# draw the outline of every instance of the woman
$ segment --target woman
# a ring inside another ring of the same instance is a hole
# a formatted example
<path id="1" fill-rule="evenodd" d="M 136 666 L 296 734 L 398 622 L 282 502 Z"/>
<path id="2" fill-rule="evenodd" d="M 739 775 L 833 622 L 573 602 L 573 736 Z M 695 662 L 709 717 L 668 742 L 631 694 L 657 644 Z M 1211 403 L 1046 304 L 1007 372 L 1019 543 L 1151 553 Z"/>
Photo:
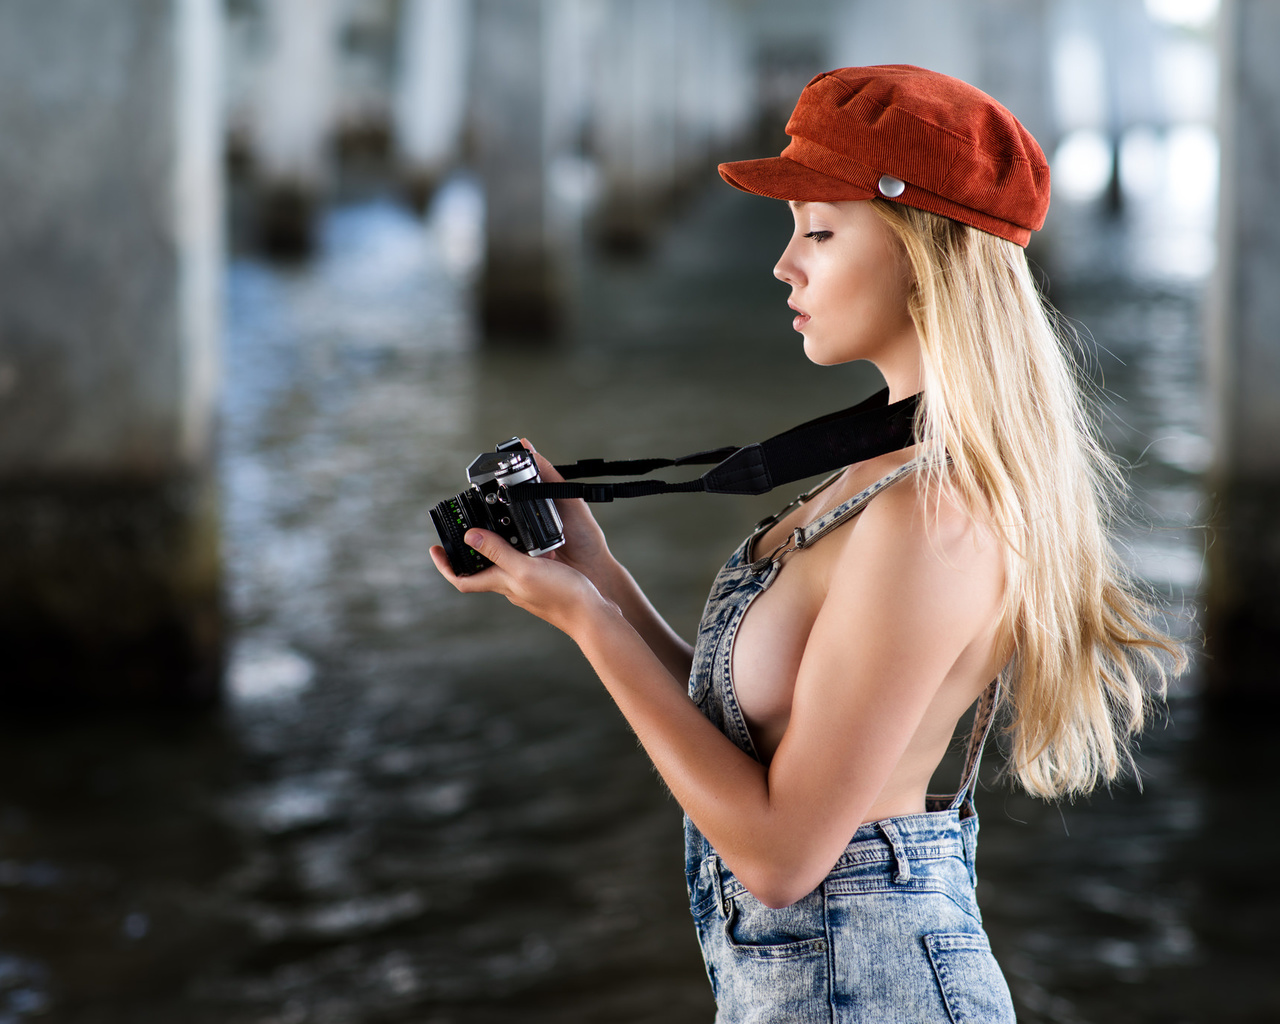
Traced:
<path id="1" fill-rule="evenodd" d="M 1032 793 L 1049 798 L 1081 792 L 1115 776 L 1126 761 L 1125 740 L 1143 724 L 1147 697 L 1138 670 L 1146 662 L 1162 687 L 1161 652 L 1178 657 L 1113 552 L 1106 530 L 1108 499 L 1120 482 L 1087 423 L 1072 369 L 1029 274 L 1022 249 L 1048 210 L 1048 167 L 1036 142 L 1004 108 L 968 84 L 920 68 L 842 68 L 809 82 L 787 126 L 791 141 L 780 157 L 721 165 L 721 175 L 737 188 L 789 202 L 796 228 L 773 273 L 787 284 L 807 357 L 822 365 L 869 359 L 884 375 L 893 401 L 921 392 L 914 446 L 849 466 L 758 527 L 717 575 L 694 647 L 674 634 L 612 554 L 582 502 L 561 503 L 567 543 L 551 557 L 530 559 L 483 530 L 466 538 L 496 566 L 472 577 L 454 578 L 440 548 L 432 549 L 438 567 L 460 591 L 494 591 L 566 632 L 580 645 L 685 812 L 688 884 L 706 965 L 723 1021 L 1012 1021 L 1009 991 L 991 955 L 974 898 L 974 788 L 977 759 L 995 707 L 1006 716 L 1013 774 Z M 955 797 L 926 798 L 927 788 L 963 713 L 978 702 L 963 777 Z"/>

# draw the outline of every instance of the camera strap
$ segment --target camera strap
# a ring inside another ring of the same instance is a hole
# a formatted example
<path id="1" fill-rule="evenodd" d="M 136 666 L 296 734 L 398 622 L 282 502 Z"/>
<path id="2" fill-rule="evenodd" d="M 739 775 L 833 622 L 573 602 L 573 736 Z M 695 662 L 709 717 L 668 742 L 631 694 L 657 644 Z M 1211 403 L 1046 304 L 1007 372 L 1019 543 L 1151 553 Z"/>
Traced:
<path id="1" fill-rule="evenodd" d="M 920 396 L 914 395 L 889 405 L 887 388 L 856 405 L 806 422 L 765 440 L 743 447 L 726 447 L 698 452 L 675 459 L 656 458 L 613 461 L 590 459 L 555 467 L 568 480 L 607 475 L 641 475 L 660 468 L 714 463 L 712 468 L 693 480 L 671 483 L 662 480 L 596 483 L 552 482 L 520 483 L 507 489 L 514 500 L 581 498 L 592 503 L 664 493 L 701 491 L 728 494 L 762 494 L 776 487 L 904 448 L 914 443 L 914 419 Z"/>

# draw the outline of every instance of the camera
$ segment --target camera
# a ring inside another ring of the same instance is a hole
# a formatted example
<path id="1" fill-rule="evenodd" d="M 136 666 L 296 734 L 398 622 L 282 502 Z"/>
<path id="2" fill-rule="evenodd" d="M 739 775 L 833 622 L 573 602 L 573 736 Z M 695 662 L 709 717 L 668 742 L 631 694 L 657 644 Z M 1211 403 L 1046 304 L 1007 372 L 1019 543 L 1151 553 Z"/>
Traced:
<path id="1" fill-rule="evenodd" d="M 565 544 L 562 523 L 551 499 L 513 500 L 506 489 L 516 484 L 541 481 L 534 457 L 516 437 L 473 460 L 467 471 L 470 488 L 436 505 L 431 511 L 431 516 L 451 567 L 457 576 L 476 574 L 494 563 L 466 545 L 463 538 L 468 528 L 482 528 L 497 533 L 519 550 L 535 556 L 547 553 Z"/>

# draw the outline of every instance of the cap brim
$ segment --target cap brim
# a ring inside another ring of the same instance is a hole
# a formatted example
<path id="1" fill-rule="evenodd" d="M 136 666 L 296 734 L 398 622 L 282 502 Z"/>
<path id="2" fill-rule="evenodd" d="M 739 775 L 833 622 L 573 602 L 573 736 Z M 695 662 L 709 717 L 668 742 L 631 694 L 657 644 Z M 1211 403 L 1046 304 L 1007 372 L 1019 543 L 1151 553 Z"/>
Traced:
<path id="1" fill-rule="evenodd" d="M 811 202 L 829 202 L 870 199 L 877 194 L 872 190 L 820 172 L 785 157 L 781 156 L 723 163 L 718 168 L 720 174 L 727 183 L 743 191 L 775 199 Z"/>

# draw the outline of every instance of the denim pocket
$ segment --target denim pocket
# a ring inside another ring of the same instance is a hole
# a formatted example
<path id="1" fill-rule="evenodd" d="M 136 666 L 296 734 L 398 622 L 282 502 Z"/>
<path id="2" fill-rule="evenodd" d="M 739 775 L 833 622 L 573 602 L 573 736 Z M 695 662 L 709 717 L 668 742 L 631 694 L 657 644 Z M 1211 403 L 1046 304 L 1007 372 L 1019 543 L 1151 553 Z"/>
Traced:
<path id="1" fill-rule="evenodd" d="M 1014 1024 L 1015 1015 L 1007 984 L 995 960 L 985 935 L 969 933 L 936 933 L 925 936 L 925 944 L 952 1024 Z"/>
<path id="2" fill-rule="evenodd" d="M 768 908 L 745 890 L 729 899 L 729 912 L 723 923 L 723 932 L 726 944 L 737 954 L 745 957 L 770 961 L 793 959 L 824 953 L 827 947 L 820 897 L 810 896 L 788 907 L 780 909 Z"/>
<path id="3" fill-rule="evenodd" d="M 822 923 L 820 898 L 815 909 L 811 899 L 778 911 L 767 907 L 740 888 L 722 902 L 706 900 L 704 912 L 697 922 L 698 936 L 716 1000 L 718 1024 L 831 1024 L 831 1015 L 827 943 Z"/>

